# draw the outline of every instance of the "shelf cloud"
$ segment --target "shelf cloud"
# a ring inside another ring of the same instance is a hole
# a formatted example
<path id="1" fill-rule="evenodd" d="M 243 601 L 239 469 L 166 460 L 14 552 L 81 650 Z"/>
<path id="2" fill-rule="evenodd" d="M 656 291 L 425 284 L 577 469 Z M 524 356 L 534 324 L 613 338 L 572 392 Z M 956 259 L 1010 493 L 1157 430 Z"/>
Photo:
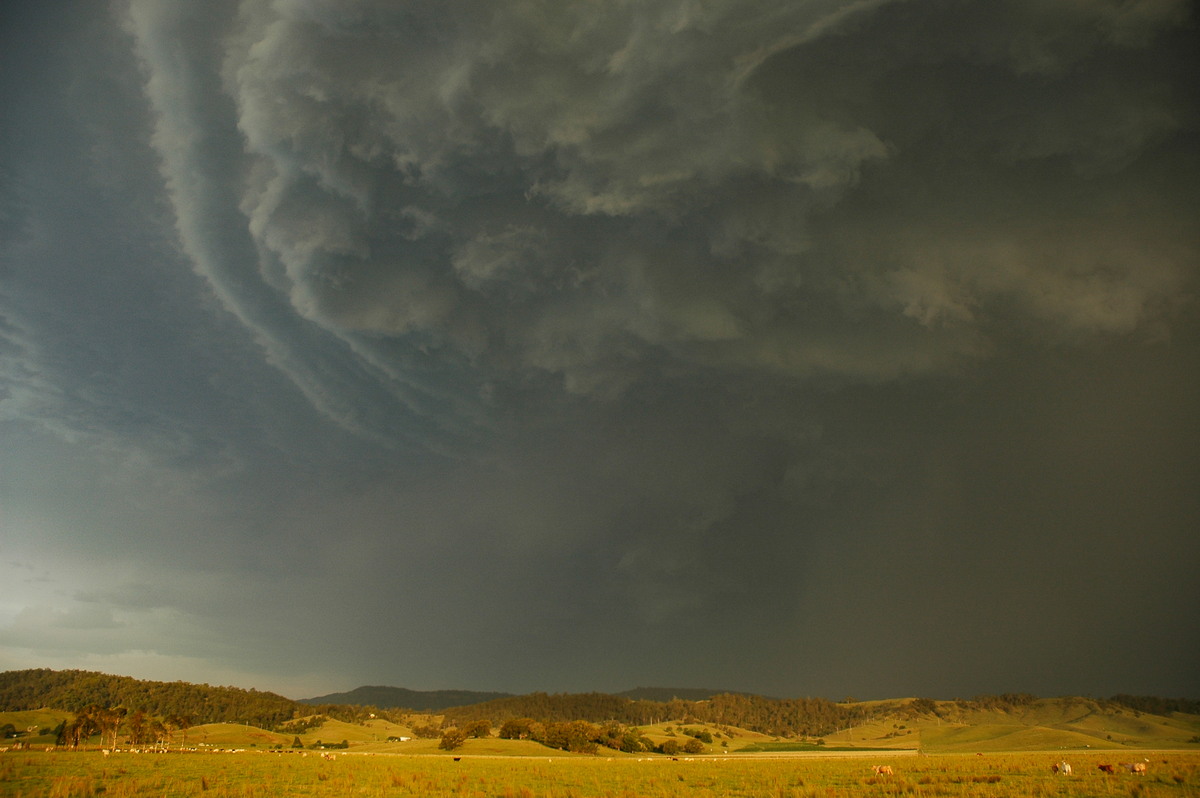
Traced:
<path id="1" fill-rule="evenodd" d="M 257 686 L 318 694 L 370 682 L 424 689 L 609 689 L 673 682 L 786 694 L 950 695 L 974 691 L 1195 693 L 1200 637 L 1172 621 L 1195 600 L 1197 443 L 1197 214 L 1195 5 L 1181 0 L 996 2 L 669 0 L 630 4 L 255 1 L 202 3 L 121 0 L 65 23 L 26 3 L 5 27 L 4 103 L 13 109 L 0 160 L 0 411 L 10 578 L 54 584 L 0 602 L 1 666 L 128 664 L 168 679 L 172 660 L 190 677 L 205 667 Z M 127 635 L 141 621 L 162 633 Z"/>

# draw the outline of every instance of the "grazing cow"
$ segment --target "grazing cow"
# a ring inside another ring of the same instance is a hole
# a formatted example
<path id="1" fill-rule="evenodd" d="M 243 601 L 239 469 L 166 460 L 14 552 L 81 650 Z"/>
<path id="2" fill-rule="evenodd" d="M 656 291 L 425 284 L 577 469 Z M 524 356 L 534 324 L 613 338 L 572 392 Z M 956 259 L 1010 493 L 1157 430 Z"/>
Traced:
<path id="1" fill-rule="evenodd" d="M 1111 764 L 1099 764 L 1098 769 L 1106 773 L 1110 774 L 1114 773 L 1114 766 Z"/>
<path id="2" fill-rule="evenodd" d="M 1128 769 L 1131 774 L 1140 775 L 1144 775 L 1146 772 L 1146 761 L 1141 762 L 1127 763 L 1120 763 L 1121 767 Z"/>
<path id="3" fill-rule="evenodd" d="M 873 768 L 874 773 L 878 776 L 889 776 L 894 775 L 893 768 L 889 765 L 874 765 Z"/>
<path id="4" fill-rule="evenodd" d="M 1060 769 L 1057 771 L 1063 775 L 1072 775 L 1073 771 L 1071 765 L 1065 761 L 1059 762 L 1058 768 Z"/>

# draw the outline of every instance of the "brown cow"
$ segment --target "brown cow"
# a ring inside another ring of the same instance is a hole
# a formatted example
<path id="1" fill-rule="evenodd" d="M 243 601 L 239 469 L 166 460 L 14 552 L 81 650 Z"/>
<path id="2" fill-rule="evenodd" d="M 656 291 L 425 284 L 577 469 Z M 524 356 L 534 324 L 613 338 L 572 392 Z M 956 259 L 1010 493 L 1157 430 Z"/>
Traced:
<path id="1" fill-rule="evenodd" d="M 1103 772 L 1111 774 L 1114 773 L 1114 766 L 1110 764 L 1099 764 L 1097 768 Z"/>

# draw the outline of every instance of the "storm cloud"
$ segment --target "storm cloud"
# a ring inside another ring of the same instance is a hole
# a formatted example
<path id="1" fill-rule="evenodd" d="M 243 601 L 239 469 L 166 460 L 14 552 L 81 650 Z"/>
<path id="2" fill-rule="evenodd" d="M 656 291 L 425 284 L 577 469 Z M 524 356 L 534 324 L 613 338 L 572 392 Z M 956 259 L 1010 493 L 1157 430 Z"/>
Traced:
<path id="1" fill-rule="evenodd" d="M 130 0 L 63 19 L 29 4 L 7 13 L 0 356 L 5 582 L 29 585 L 0 604 L 0 665 L 85 667 L 249 685 L 311 695 L 367 683 L 521 691 L 689 684 L 791 695 L 954 695 L 986 691 L 1196 693 L 1200 634 L 1177 624 L 1195 602 L 1200 471 L 1197 178 L 1195 4 L 1184 2 L 665 1 L 615 4 Z"/>

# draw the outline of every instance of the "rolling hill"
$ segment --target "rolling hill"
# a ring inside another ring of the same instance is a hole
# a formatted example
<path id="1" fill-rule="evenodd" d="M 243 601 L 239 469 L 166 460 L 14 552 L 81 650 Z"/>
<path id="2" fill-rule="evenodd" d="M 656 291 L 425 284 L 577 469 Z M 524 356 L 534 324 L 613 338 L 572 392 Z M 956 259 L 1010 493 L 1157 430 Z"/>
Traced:
<path id="1" fill-rule="evenodd" d="M 638 687 L 633 689 L 618 693 L 614 695 L 635 700 L 644 700 L 662 702 L 668 702 L 676 700 L 699 701 L 708 700 L 714 696 L 723 694 L 744 695 L 749 695 L 738 691 L 692 688 L 660 687 Z"/>
<path id="2" fill-rule="evenodd" d="M 449 708 L 471 705 L 512 696 L 508 693 L 454 690 L 417 691 L 399 687 L 381 686 L 362 686 L 349 691 L 298 700 L 302 704 L 316 706 L 328 704 L 370 706 L 385 709 L 397 708 L 426 712 L 434 712 Z"/>
<path id="3" fill-rule="evenodd" d="M 578 722 L 609 726 L 614 723 L 661 742 L 678 734 L 684 743 L 688 728 L 706 728 L 713 739 L 704 741 L 709 752 L 757 746 L 762 750 L 917 749 L 929 752 L 1113 749 L 1200 749 L 1200 701 L 1119 695 L 1108 699 L 1074 697 L 1040 698 L 1023 693 L 948 700 L 921 698 L 834 702 L 818 698 L 779 699 L 688 688 L 639 688 L 619 694 L 596 693 L 515 695 L 464 690 L 422 691 L 372 685 L 297 702 L 272 693 L 178 682 L 163 683 L 90 672 L 38 670 L 0 672 L 0 712 L 16 734 L 37 725 L 39 734 L 90 706 L 123 708 L 159 718 L 176 716 L 216 737 L 271 733 L 246 738 L 247 745 L 346 740 L 355 745 L 400 745 L 404 737 L 409 748 L 426 746 L 447 727 L 465 728 L 485 720 L 493 739 L 504 722 L 524 719 L 545 726 Z"/>

